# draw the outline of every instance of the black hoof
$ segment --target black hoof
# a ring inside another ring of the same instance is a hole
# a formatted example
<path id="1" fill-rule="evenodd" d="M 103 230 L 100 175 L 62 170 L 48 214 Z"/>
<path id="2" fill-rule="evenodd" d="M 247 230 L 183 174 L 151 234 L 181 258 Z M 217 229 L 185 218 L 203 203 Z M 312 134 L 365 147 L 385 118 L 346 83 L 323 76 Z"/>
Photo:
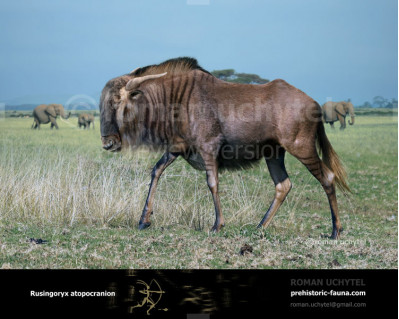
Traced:
<path id="1" fill-rule="evenodd" d="M 141 223 L 140 221 L 139 226 L 139 230 L 143 230 L 149 227 L 151 224 L 150 222 L 146 223 Z"/>
<path id="2" fill-rule="evenodd" d="M 222 225 L 215 225 L 211 228 L 211 232 L 216 233 L 220 231 L 223 226 L 224 228 L 224 224 L 220 224 Z"/>
<path id="3" fill-rule="evenodd" d="M 330 235 L 330 239 L 335 239 L 333 240 L 338 239 L 339 235 L 339 232 L 338 231 L 334 229 L 331 236 Z"/>
<path id="4" fill-rule="evenodd" d="M 342 226 L 339 230 L 338 232 L 337 229 L 333 229 L 332 234 L 330 238 L 331 239 L 339 239 L 339 237 L 343 230 Z"/>

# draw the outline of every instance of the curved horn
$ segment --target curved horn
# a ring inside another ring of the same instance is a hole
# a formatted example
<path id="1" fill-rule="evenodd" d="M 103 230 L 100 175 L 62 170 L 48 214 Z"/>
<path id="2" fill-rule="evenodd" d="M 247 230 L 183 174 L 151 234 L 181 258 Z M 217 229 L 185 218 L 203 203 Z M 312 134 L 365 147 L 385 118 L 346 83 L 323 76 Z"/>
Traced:
<path id="1" fill-rule="evenodd" d="M 131 79 L 128 83 L 127 82 L 126 89 L 127 91 L 131 91 L 138 87 L 139 85 L 145 81 L 152 79 L 155 79 L 163 76 L 167 74 L 167 72 L 165 72 L 165 73 L 153 75 L 148 75 Z"/>

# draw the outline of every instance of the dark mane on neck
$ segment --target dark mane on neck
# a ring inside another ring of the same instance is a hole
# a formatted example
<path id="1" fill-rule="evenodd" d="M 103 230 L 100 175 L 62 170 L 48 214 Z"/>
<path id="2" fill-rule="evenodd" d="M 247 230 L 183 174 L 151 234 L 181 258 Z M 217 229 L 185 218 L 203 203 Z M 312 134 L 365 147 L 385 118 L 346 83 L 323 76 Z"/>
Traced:
<path id="1" fill-rule="evenodd" d="M 207 73 L 211 75 L 211 73 L 201 67 L 198 62 L 195 58 L 187 57 L 177 57 L 179 58 L 170 59 L 159 64 L 155 65 L 151 65 L 139 68 L 129 75 L 138 76 L 142 76 L 146 75 L 157 74 L 165 72 L 168 72 L 168 74 L 179 74 L 188 72 L 192 70 L 199 70 L 203 72 Z"/>

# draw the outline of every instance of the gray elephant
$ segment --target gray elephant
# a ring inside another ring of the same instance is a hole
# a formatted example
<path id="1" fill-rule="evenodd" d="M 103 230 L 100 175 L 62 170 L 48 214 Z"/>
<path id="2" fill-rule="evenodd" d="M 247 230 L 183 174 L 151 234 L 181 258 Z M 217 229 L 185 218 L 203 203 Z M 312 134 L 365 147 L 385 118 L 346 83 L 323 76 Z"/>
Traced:
<path id="1" fill-rule="evenodd" d="M 92 123 L 92 127 L 94 130 L 94 115 L 85 113 L 83 113 L 79 115 L 78 120 L 78 124 L 79 128 L 83 127 L 84 129 L 88 128 L 88 129 L 90 128 L 90 124 Z"/>
<path id="2" fill-rule="evenodd" d="M 345 118 L 348 113 L 351 117 L 351 120 L 347 120 L 349 125 L 353 125 L 355 121 L 354 107 L 352 103 L 343 101 L 339 102 L 334 102 L 330 101 L 325 103 L 322 107 L 323 113 L 323 122 L 331 124 L 331 128 L 334 128 L 334 122 L 339 120 L 341 125 L 339 129 L 344 130 L 346 127 Z"/>
<path id="3" fill-rule="evenodd" d="M 57 130 L 59 128 L 56 122 L 57 115 L 65 119 L 68 119 L 71 113 L 70 111 L 66 117 L 65 113 L 64 108 L 61 104 L 41 104 L 34 109 L 33 112 L 34 121 L 31 128 L 36 129 L 40 129 L 40 124 L 46 124 L 51 123 L 51 130 L 54 126 Z"/>

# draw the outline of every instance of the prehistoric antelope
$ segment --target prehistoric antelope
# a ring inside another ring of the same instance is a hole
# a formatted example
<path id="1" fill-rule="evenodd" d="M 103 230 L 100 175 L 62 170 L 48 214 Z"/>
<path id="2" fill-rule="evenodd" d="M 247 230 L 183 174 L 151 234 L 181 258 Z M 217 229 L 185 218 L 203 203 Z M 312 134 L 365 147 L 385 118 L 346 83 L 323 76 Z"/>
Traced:
<path id="1" fill-rule="evenodd" d="M 165 153 L 153 168 L 148 196 L 139 223 L 139 229 L 147 228 L 151 224 L 150 217 L 153 211 L 154 196 L 158 181 L 163 171 L 180 155 L 193 167 L 205 171 L 208 185 L 214 201 L 216 217 L 212 230 L 219 231 L 224 223 L 218 191 L 218 171 L 224 169 L 239 169 L 248 167 L 264 157 L 275 186 L 275 196 L 269 208 L 258 227 L 267 227 L 278 209 L 284 201 L 292 186 L 285 167 L 284 158 L 286 150 L 307 167 L 311 174 L 319 181 L 327 195 L 330 206 L 332 219 L 332 238 L 338 238 L 341 228 L 336 197 L 335 184 L 344 191 L 349 191 L 344 168 L 326 136 L 322 120 L 322 112 L 318 103 L 301 91 L 280 79 L 261 85 L 239 84 L 226 82 L 218 79 L 200 67 L 194 58 L 176 58 L 159 64 L 136 69 L 130 73 L 110 80 L 103 89 L 100 102 L 102 144 L 105 150 L 113 151 L 145 145 L 163 149 Z M 318 157 L 317 147 L 321 151 L 322 160 Z"/>

